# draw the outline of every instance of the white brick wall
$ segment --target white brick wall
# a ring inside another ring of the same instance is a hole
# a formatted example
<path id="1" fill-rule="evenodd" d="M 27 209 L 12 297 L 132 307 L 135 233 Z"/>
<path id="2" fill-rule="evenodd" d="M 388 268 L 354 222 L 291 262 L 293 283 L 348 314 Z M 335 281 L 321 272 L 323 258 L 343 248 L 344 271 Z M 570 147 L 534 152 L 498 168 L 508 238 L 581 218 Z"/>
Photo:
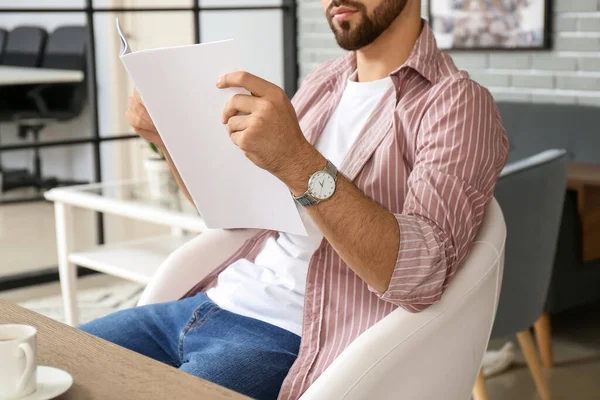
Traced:
<path id="1" fill-rule="evenodd" d="M 554 0 L 553 26 L 554 34 L 553 50 L 549 51 L 489 52 L 453 52 L 452 56 L 459 67 L 470 72 L 473 78 L 491 90 L 497 100 L 514 101 L 549 102 L 564 104 L 580 104 L 600 106 L 600 0 Z M 325 61 L 344 53 L 337 45 L 324 17 L 320 0 L 297 0 L 299 21 L 299 58 L 301 79 L 315 67 Z M 423 15 L 427 14 L 427 0 L 424 0 Z"/>

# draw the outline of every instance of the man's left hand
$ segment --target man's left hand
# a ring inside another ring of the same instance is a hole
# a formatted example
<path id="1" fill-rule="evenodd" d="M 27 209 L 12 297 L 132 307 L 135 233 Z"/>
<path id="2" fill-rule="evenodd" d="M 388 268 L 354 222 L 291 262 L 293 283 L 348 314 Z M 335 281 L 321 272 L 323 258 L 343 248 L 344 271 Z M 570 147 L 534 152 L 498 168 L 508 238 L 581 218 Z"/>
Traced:
<path id="1" fill-rule="evenodd" d="M 227 124 L 231 139 L 253 163 L 278 177 L 297 195 L 306 190 L 308 178 L 311 174 L 325 167 L 326 160 L 305 138 L 300 128 L 295 110 L 284 91 L 274 84 L 246 72 L 235 72 L 224 76 L 216 83 L 218 88 L 240 87 L 249 91 L 252 95 L 237 94 L 232 97 L 226 106 L 222 118 L 222 123 Z"/>

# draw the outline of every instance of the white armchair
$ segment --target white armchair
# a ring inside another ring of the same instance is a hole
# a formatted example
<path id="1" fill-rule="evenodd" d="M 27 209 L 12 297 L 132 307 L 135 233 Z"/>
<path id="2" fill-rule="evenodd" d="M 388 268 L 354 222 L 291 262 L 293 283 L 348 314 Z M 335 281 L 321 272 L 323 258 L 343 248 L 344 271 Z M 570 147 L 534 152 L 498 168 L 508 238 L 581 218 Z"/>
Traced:
<path id="1" fill-rule="evenodd" d="M 300 400 L 358 399 L 469 400 L 487 346 L 498 303 L 503 271 L 506 230 L 502 212 L 495 199 L 488 207 L 485 218 L 470 254 L 439 302 L 420 313 L 409 313 L 400 307 L 362 334 L 349 346 L 339 356 L 302 396 Z M 148 304 L 179 299 L 194 285 L 241 246 L 255 231 L 210 231 L 194 239 L 173 253 L 163 264 L 143 294 L 139 304 Z"/>

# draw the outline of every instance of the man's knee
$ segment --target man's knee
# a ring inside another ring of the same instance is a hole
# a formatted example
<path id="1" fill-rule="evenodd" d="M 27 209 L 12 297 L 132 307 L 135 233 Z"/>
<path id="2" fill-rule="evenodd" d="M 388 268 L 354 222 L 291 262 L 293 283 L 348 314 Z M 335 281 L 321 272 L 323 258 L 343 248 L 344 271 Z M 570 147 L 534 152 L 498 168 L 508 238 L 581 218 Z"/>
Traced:
<path id="1" fill-rule="evenodd" d="M 133 335 L 132 329 L 134 329 L 139 323 L 139 321 L 136 322 L 134 314 L 131 310 L 123 310 L 107 316 L 99 318 L 79 326 L 78 329 L 95 336 L 122 346 L 127 347 L 127 343 Z"/>

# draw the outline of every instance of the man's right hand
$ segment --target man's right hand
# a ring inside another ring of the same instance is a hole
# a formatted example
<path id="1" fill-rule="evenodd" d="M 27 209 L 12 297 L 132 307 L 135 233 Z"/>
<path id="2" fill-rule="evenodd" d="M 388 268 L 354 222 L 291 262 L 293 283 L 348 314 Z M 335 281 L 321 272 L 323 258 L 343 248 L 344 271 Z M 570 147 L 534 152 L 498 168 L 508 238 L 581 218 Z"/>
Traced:
<path id="1" fill-rule="evenodd" d="M 147 141 L 154 144 L 162 150 L 164 150 L 164 145 L 159 133 L 136 89 L 133 95 L 129 97 L 128 105 L 128 109 L 126 113 L 126 117 L 129 123 L 137 134 L 138 134 Z"/>

